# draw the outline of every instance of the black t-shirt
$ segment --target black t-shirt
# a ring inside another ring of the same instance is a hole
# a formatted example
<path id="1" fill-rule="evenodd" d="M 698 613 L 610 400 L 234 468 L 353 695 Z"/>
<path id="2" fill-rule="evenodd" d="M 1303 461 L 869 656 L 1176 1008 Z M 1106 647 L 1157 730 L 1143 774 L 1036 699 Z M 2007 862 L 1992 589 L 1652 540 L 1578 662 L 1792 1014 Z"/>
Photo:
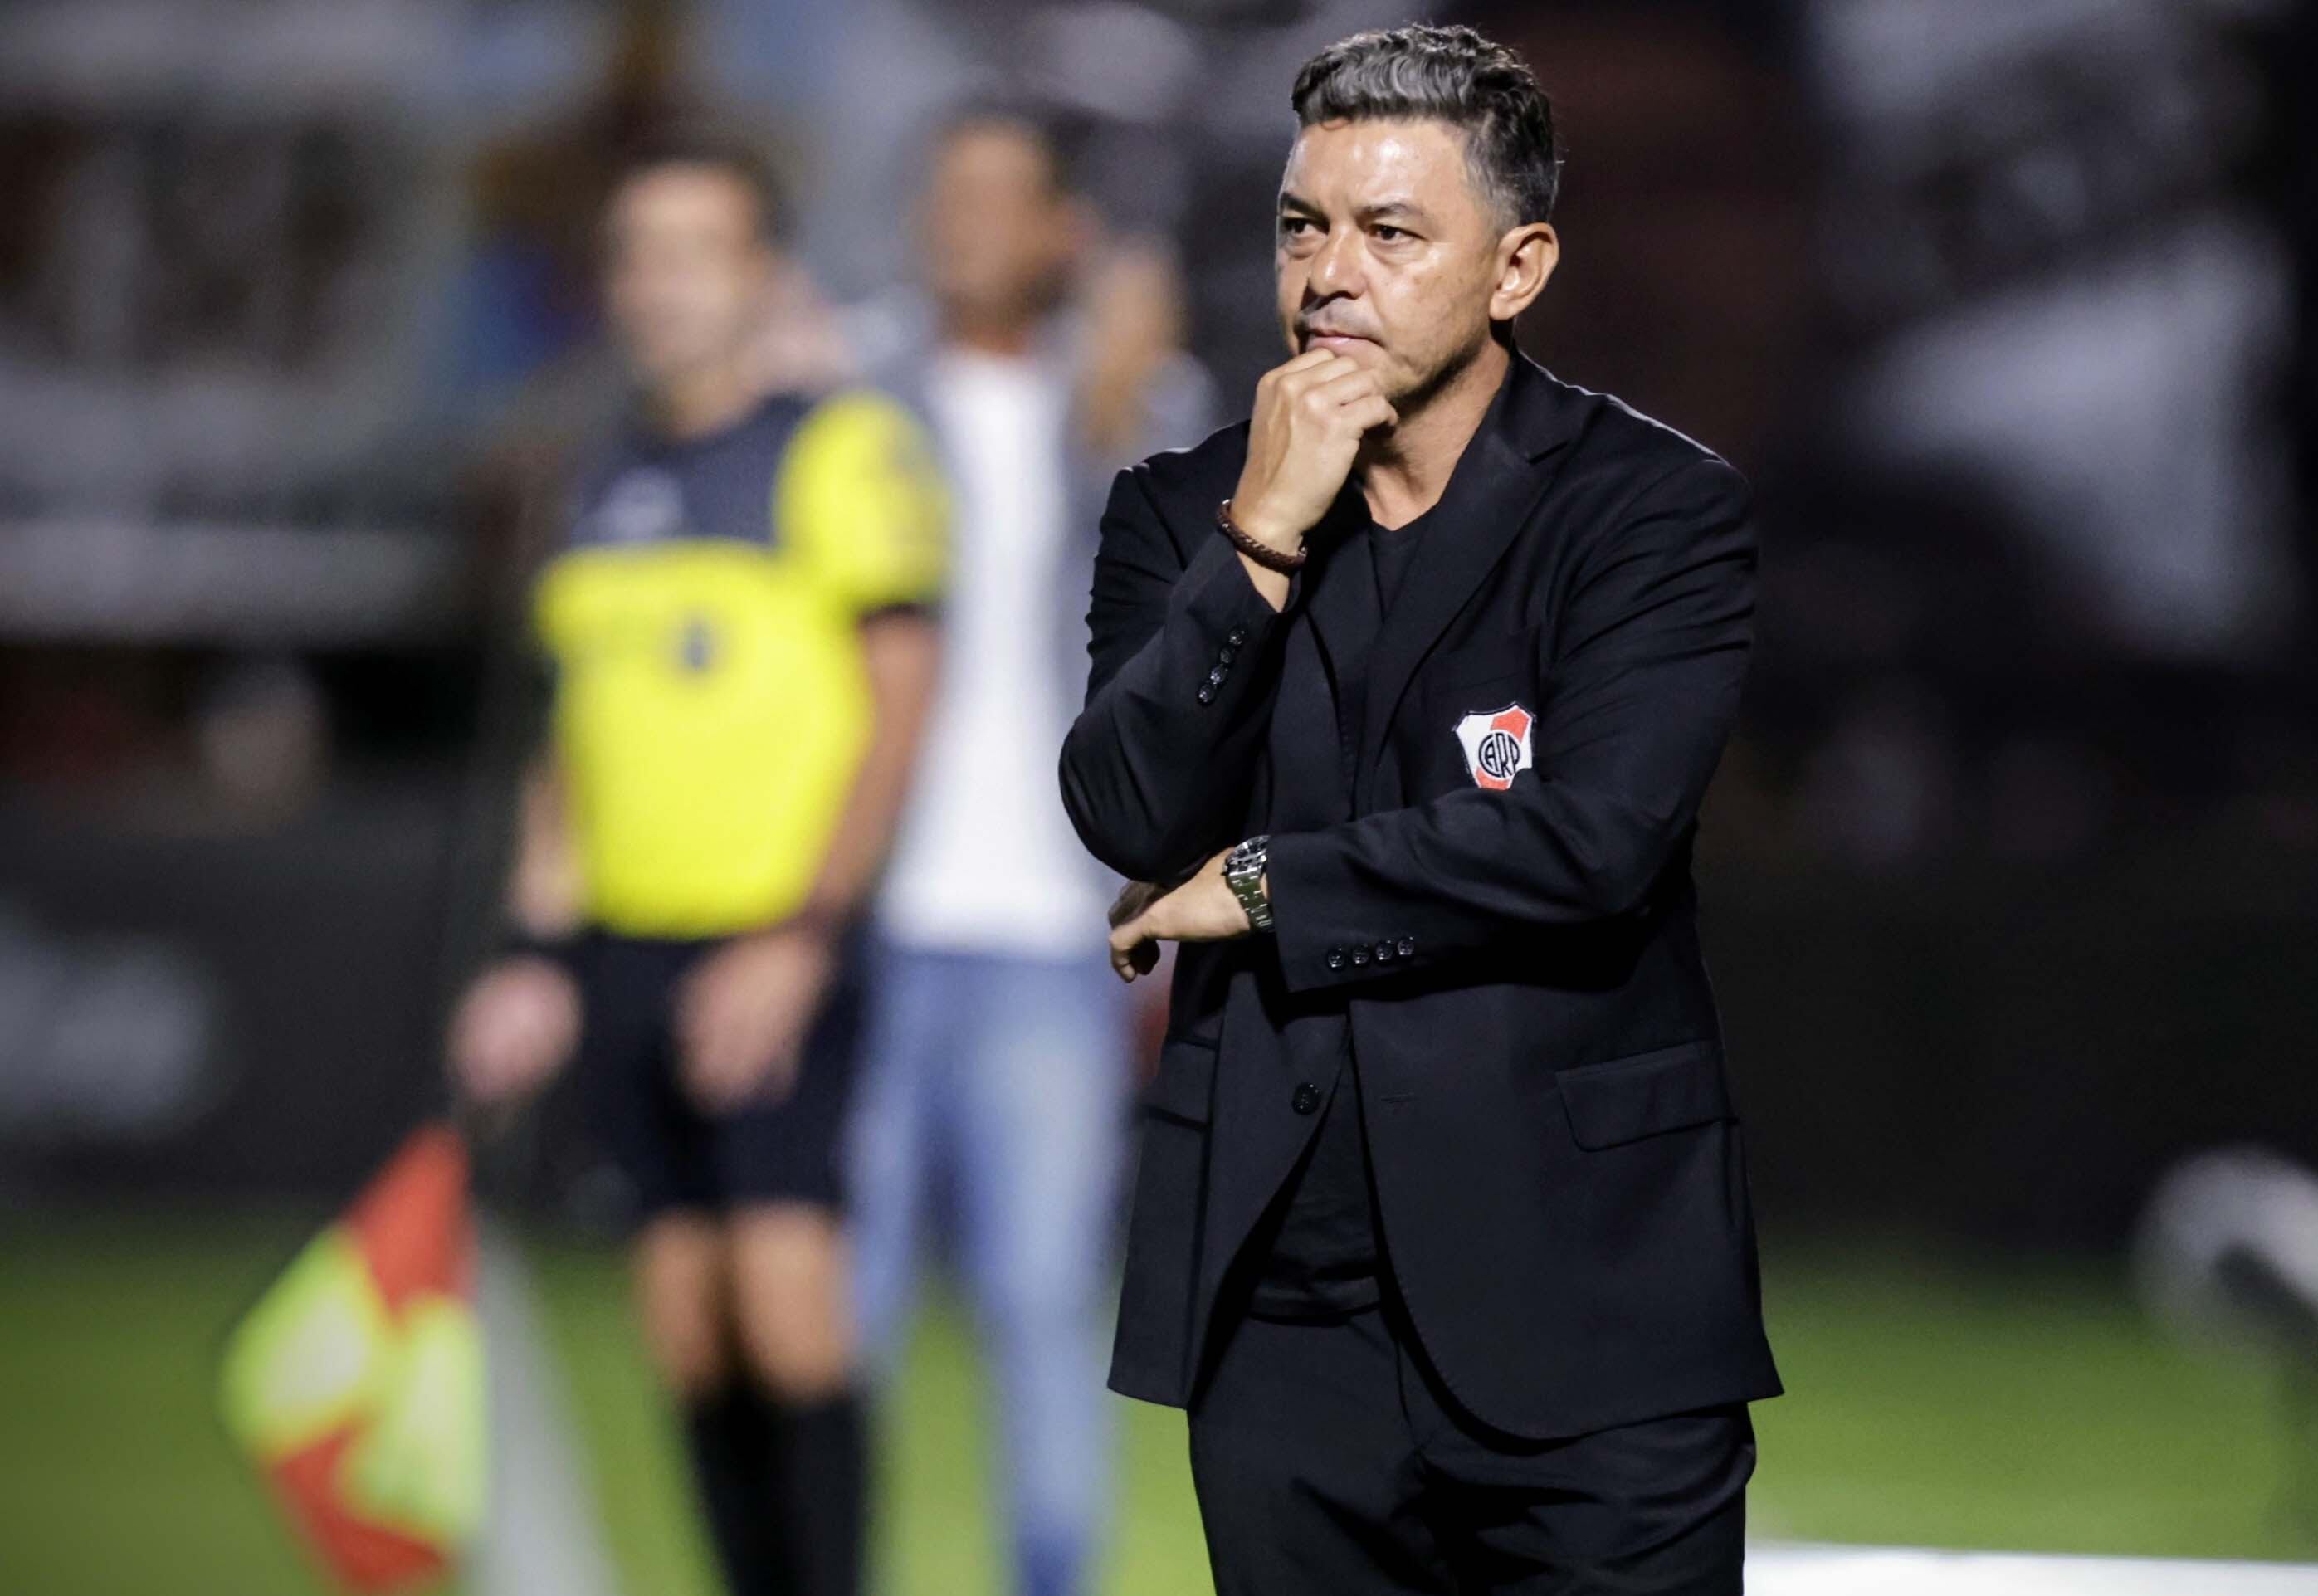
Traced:
<path id="1" fill-rule="evenodd" d="M 1348 1045 L 1340 1083 L 1274 1216 L 1268 1258 L 1253 1287 L 1250 1311 L 1268 1318 L 1333 1317 L 1360 1311 L 1379 1301 L 1379 1255 L 1371 1179 L 1357 1080 Z M 1429 512 L 1397 529 L 1370 525 L 1365 534 L 1379 602 L 1376 618 L 1380 623 L 1403 586 Z M 1344 649 L 1344 675 L 1338 684 L 1339 728 L 1350 777 L 1365 707 L 1370 638 Z"/>
<path id="2" fill-rule="evenodd" d="M 1388 529 L 1371 525 L 1368 536 L 1382 614 L 1390 613 L 1408 570 L 1424 527 L 1432 520 L 1433 512 L 1429 510 L 1399 527 Z"/>
<path id="3" fill-rule="evenodd" d="M 1253 1287 L 1249 1311 L 1260 1316 L 1280 1319 L 1333 1318 L 1374 1305 L 1379 1299 L 1379 1260 L 1369 1161 L 1360 1108 L 1356 1072 L 1347 1056 L 1337 1089 L 1285 1197 L 1274 1211 L 1270 1254 Z"/>

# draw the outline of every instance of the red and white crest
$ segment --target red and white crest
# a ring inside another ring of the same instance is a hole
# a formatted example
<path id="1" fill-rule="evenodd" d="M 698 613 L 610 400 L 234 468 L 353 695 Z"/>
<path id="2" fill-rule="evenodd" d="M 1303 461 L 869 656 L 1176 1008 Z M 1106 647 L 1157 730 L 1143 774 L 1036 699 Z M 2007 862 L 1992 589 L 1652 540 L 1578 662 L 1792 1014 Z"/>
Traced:
<path id="1" fill-rule="evenodd" d="M 1516 703 L 1498 710 L 1468 714 L 1458 722 L 1454 731 L 1466 756 L 1469 769 L 1477 785 L 1487 790 L 1508 789 L 1516 772 L 1532 767 L 1532 713 Z"/>

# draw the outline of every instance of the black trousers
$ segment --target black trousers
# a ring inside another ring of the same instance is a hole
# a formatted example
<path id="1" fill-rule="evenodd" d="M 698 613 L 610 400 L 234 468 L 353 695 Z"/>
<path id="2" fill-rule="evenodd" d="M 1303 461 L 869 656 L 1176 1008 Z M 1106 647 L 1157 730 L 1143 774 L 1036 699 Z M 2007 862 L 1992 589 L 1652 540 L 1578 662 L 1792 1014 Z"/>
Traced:
<path id="1" fill-rule="evenodd" d="M 1330 1323 L 1288 1323 L 1243 1316 L 1232 1326 L 1189 1416 L 1191 1465 L 1218 1596 L 1352 1596 L 1514 1592 L 1525 1596 L 1734 1596 L 1742 1590 L 1744 1494 L 1756 1453 L 1745 1404 L 1640 1422 L 1563 1441 L 1536 1442 L 1502 1435 L 1461 1412 L 1424 1361 L 1398 1303 L 1388 1295 L 1385 1305 Z"/>

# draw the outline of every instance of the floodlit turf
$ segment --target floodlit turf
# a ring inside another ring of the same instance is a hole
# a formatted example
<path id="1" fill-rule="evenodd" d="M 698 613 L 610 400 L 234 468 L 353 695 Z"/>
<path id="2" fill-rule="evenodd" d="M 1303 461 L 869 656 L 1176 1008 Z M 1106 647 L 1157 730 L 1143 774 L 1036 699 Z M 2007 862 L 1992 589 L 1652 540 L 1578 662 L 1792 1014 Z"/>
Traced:
<path id="1" fill-rule="evenodd" d="M 1765 1463 L 1752 1502 L 1757 1530 L 1789 1537 L 2184 1555 L 2309 1557 L 2318 1544 L 2277 1510 L 2286 1448 L 2267 1385 L 2251 1370 L 2182 1357 L 2146 1328 L 2113 1278 L 2074 1269 L 1959 1269 L 1862 1247 L 1792 1254 L 1772 1248 L 1769 1288 L 1775 1338 L 1792 1396 L 1756 1409 Z M 212 1413 L 215 1362 L 226 1328 L 286 1260 L 312 1222 L 53 1218 L 0 1235 L 0 1592 L 15 1596 L 312 1596 L 320 1588 L 228 1448 Z M 699 1538 L 686 1511 L 673 1436 L 637 1361 L 617 1260 L 599 1251 L 560 1242 L 532 1248 L 540 1291 L 590 1454 L 608 1536 L 635 1596 L 714 1596 Z M 928 1319 L 890 1414 L 879 1551 L 883 1596 L 970 1596 L 1002 1590 L 999 1544 L 990 1527 L 986 1402 L 962 1316 L 945 1311 Z M 1107 1564 L 1109 1596 L 1191 1596 L 1207 1587 L 1177 1414 L 1119 1403 L 1122 1504 Z"/>
<path id="2" fill-rule="evenodd" d="M 2318 1501 L 2287 1511 L 2287 1439 L 2277 1387 L 2265 1371 L 2225 1357 L 2188 1355 L 2151 1326 L 2115 1275 L 2064 1266 L 1972 1268 L 1854 1248 L 1767 1265 L 1766 1304 L 1789 1395 L 1755 1409 L 1763 1457 L 1761 1484 L 1749 1502 L 1758 1534 L 1791 1538 L 2110 1554 L 2307 1559 L 2318 1554 Z"/>

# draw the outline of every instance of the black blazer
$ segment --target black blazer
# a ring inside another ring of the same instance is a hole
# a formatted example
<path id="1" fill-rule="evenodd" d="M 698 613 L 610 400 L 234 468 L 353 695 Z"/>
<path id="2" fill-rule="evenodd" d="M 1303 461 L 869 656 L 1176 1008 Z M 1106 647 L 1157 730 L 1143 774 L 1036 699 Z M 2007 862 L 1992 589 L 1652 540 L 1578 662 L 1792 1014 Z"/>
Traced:
<path id="1" fill-rule="evenodd" d="M 1366 557 L 1329 560 L 1331 536 L 1367 511 L 1350 484 L 1275 614 L 1212 523 L 1245 457 L 1245 423 L 1121 472 L 1112 489 L 1093 576 L 1090 690 L 1061 755 L 1065 803 L 1089 849 L 1129 878 L 1167 881 L 1247 834 L 1268 830 L 1275 934 L 1181 948 L 1159 1071 L 1145 1099 L 1126 1278 L 1110 1381 L 1124 1394 L 1183 1406 L 1193 1399 L 1226 1273 L 1305 1145 L 1334 1080 L 1308 1038 L 1350 1023 L 1388 1260 L 1433 1364 L 1476 1417 L 1515 1436 L 1550 1439 L 1780 1391 L 1764 1331 L 1740 1132 L 1724 1073 L 1718 1016 L 1696 937 L 1690 856 L 1699 804 L 1731 728 L 1751 642 L 1756 548 L 1743 479 L 1694 441 L 1519 358 L 1458 465 L 1372 650 L 1357 749 L 1341 745 L 1330 641 L 1375 594 Z"/>

